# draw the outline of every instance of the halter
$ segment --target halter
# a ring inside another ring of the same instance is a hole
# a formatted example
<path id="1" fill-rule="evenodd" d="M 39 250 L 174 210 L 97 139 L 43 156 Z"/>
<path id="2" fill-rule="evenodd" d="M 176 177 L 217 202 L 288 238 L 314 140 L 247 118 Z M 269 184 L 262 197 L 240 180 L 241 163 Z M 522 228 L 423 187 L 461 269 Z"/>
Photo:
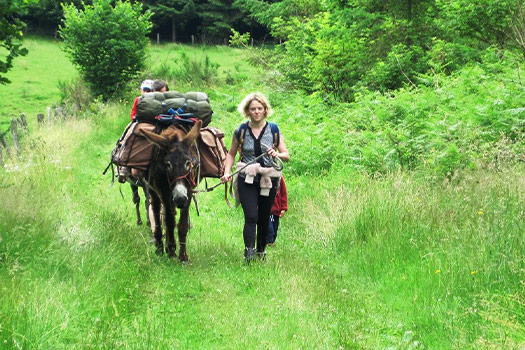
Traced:
<path id="1" fill-rule="evenodd" d="M 193 175 L 194 166 L 194 162 L 190 162 L 190 168 L 186 174 L 177 177 L 169 181 L 170 189 L 174 184 L 175 182 L 181 179 L 185 179 L 191 187 L 192 189 L 196 187 L 196 185 L 195 176 L 191 176 L 189 175 Z"/>

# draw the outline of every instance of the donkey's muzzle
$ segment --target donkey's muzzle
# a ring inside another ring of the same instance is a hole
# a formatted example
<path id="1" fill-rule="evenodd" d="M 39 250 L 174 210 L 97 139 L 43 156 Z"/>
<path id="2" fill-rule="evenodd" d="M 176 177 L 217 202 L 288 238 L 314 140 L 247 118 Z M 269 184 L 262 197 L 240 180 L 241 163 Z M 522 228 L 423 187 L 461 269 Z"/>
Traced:
<path id="1" fill-rule="evenodd" d="M 185 207 L 188 202 L 189 198 L 188 195 L 189 193 L 187 187 L 183 185 L 181 181 L 177 181 L 176 185 L 175 186 L 172 191 L 172 198 L 175 205 L 178 209 Z"/>

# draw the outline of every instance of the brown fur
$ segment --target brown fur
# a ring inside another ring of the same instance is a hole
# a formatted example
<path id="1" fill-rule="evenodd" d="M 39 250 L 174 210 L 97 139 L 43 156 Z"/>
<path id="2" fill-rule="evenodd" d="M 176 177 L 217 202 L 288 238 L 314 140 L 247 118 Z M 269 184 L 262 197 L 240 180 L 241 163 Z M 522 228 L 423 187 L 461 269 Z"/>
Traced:
<path id="1" fill-rule="evenodd" d="M 176 245 L 174 234 L 176 219 L 176 208 L 180 209 L 180 217 L 177 225 L 179 242 L 179 259 L 186 262 L 188 258 L 186 250 L 186 239 L 189 226 L 189 208 L 192 198 L 195 178 L 191 178 L 197 171 L 194 142 L 203 123 L 199 120 L 188 133 L 176 126 L 171 126 L 162 131 L 160 135 L 143 130 L 142 134 L 151 142 L 160 147 L 150 166 L 149 172 L 145 179 L 149 185 L 149 194 L 154 220 L 153 232 L 158 254 L 163 254 L 164 246 L 162 239 L 162 227 L 160 219 L 161 202 L 165 209 L 164 223 L 166 230 L 166 245 L 165 250 L 169 257 L 175 257 Z M 188 194 L 184 197 L 174 196 L 174 189 L 176 185 L 183 186 Z M 182 178 L 186 173 L 190 173 L 187 179 Z M 194 168 L 190 167 L 189 163 L 193 163 Z M 187 169 L 193 169 L 192 173 Z"/>

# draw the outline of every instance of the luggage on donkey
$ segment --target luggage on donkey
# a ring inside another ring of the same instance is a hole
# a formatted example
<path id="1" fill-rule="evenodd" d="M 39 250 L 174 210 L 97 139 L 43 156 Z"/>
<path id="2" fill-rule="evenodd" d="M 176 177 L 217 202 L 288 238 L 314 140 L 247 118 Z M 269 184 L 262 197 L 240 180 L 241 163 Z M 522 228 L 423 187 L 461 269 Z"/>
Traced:
<path id="1" fill-rule="evenodd" d="M 155 122 L 157 116 L 162 115 L 166 115 L 175 113 L 186 115 L 190 117 L 199 119 L 203 121 L 203 126 L 206 127 L 211 121 L 213 112 L 211 108 L 207 94 L 203 92 L 188 92 L 183 94 L 176 91 L 170 91 L 166 92 L 154 92 L 144 93 L 139 99 L 137 106 L 137 112 L 136 117 L 137 121 L 142 121 Z"/>
<path id="2" fill-rule="evenodd" d="M 150 142 L 141 134 L 140 130 L 145 130 L 153 132 L 158 132 L 155 125 L 147 123 L 130 122 L 121 137 L 119 139 L 112 153 L 111 162 L 119 167 L 124 167 L 135 168 L 141 170 L 147 170 L 153 157 L 154 145 Z"/>
<path id="3" fill-rule="evenodd" d="M 226 156 L 228 152 L 224 142 L 224 133 L 218 129 L 210 127 L 200 128 L 200 134 L 197 140 L 197 144 L 200 156 L 200 176 L 202 177 L 221 178 L 224 174 Z"/>

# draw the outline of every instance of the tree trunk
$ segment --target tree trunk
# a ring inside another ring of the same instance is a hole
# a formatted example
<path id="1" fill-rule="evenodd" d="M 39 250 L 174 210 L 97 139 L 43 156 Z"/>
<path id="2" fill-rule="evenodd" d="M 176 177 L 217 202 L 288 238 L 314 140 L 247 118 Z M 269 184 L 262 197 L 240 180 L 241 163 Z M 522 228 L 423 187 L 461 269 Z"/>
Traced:
<path id="1" fill-rule="evenodd" d="M 176 24 L 174 16 L 172 19 L 172 42 L 176 42 Z"/>

